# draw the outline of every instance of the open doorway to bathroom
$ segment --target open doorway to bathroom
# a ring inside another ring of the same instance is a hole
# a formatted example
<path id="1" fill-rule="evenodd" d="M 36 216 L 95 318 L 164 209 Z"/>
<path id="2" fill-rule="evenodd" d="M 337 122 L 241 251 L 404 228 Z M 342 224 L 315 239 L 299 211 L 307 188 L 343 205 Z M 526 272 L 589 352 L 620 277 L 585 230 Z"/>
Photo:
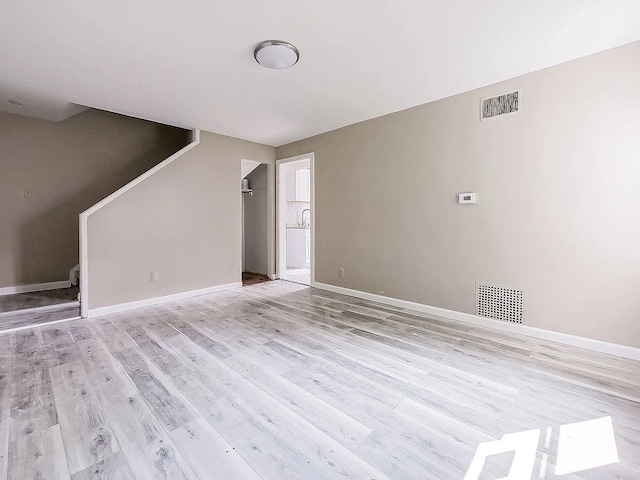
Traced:
<path id="1" fill-rule="evenodd" d="M 277 238 L 278 246 L 277 270 L 279 278 L 306 285 L 312 285 L 313 281 L 314 237 L 314 223 L 313 154 L 305 155 L 277 161 L 277 198 L 278 212 L 277 216 L 278 232 Z"/>

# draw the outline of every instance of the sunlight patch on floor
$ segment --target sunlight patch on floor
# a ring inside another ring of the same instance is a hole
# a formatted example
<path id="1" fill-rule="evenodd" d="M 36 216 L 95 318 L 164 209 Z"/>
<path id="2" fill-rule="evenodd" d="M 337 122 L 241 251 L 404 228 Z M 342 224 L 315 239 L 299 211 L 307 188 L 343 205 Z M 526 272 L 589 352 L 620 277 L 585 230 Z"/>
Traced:
<path id="1" fill-rule="evenodd" d="M 591 469 L 619 462 L 618 454 L 611 416 L 560 426 L 557 463 L 555 470 L 555 475 L 562 475 Z"/>

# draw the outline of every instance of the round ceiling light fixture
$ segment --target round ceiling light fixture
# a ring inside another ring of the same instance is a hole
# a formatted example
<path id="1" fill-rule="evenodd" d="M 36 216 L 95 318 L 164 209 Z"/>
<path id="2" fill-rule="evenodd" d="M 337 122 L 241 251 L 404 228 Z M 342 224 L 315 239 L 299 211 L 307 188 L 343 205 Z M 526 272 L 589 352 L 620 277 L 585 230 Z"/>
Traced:
<path id="1" fill-rule="evenodd" d="M 276 69 L 283 69 L 290 68 L 298 62 L 300 55 L 298 49 L 293 45 L 287 42 L 275 40 L 271 40 L 262 42 L 255 47 L 254 54 L 255 60 L 261 65 L 267 68 Z"/>

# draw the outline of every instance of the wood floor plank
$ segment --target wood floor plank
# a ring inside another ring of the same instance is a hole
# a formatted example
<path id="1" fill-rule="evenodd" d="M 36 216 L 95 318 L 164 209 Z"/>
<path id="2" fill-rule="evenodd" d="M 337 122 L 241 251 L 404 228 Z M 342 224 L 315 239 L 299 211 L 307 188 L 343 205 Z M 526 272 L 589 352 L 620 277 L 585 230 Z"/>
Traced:
<path id="1" fill-rule="evenodd" d="M 5 335 L 0 341 L 0 479 L 7 478 L 9 443 L 9 433 L 11 414 L 11 392 L 13 379 L 12 374 L 13 354 L 12 335 Z"/>
<path id="2" fill-rule="evenodd" d="M 181 398 L 168 386 L 168 382 L 162 380 L 161 375 L 156 372 L 146 363 L 144 358 L 134 349 L 120 351 L 114 355 L 133 382 L 140 394 L 156 417 L 168 432 L 188 423 L 198 417 L 194 409 Z"/>
<path id="3" fill-rule="evenodd" d="M 263 366 L 279 374 L 285 373 L 295 366 L 295 364 L 273 351 L 238 334 L 227 341 L 228 347 L 236 353 L 240 353 L 244 355 Z"/>
<path id="4" fill-rule="evenodd" d="M 9 424 L 10 420 L 9 407 L 9 396 L 7 390 L 7 382 L 5 381 L 3 386 L 1 381 L 0 384 L 0 478 L 6 478 L 7 474 L 9 449 Z"/>
<path id="5" fill-rule="evenodd" d="M 405 361 L 398 360 L 396 350 L 393 357 L 383 355 L 371 349 L 366 349 L 353 344 L 342 332 L 333 332 L 329 333 L 300 330 L 296 338 L 306 337 L 319 348 L 322 355 L 329 359 L 335 353 L 347 360 L 355 361 L 364 366 L 372 366 L 378 371 L 395 379 L 411 383 L 415 385 L 428 385 L 433 392 L 434 384 L 449 384 L 453 387 L 469 387 L 468 383 L 472 383 L 475 390 L 486 393 L 484 395 L 510 403 L 519 390 L 510 386 L 488 381 L 466 374 L 461 374 L 459 370 L 443 369 L 442 365 L 431 362 L 420 361 L 412 365 Z"/>
<path id="6" fill-rule="evenodd" d="M 433 435 L 437 432 L 424 432 L 393 412 L 397 404 L 389 406 L 385 400 L 374 397 L 365 398 L 353 396 L 348 385 L 335 379 L 333 375 L 327 375 L 317 371 L 307 371 L 295 370 L 284 375 L 288 379 L 373 429 L 373 433 L 356 449 L 356 453 L 389 475 L 402 465 L 421 471 L 427 470 L 434 478 L 451 479 L 458 478 L 464 462 L 471 459 L 470 455 L 464 456 L 462 452 L 440 439 L 436 440 Z M 386 458 L 391 451 L 396 461 L 390 463 Z M 457 466 L 454 470 L 445 466 Z"/>
<path id="7" fill-rule="evenodd" d="M 216 480 L 260 480 L 259 476 L 230 444 L 203 418 L 199 418 L 171 432 L 171 436 L 175 443 L 183 454 L 186 460 L 199 478 L 204 479 L 210 478 L 214 471 Z"/>
<path id="8" fill-rule="evenodd" d="M 117 453 L 97 462 L 86 469 L 76 473 L 71 476 L 71 480 L 135 480 L 136 477 L 130 468 L 122 452 Z"/>
<path id="9" fill-rule="evenodd" d="M 298 332 L 302 335 L 319 340 L 331 350 L 336 350 L 360 362 L 370 363 L 390 375 L 405 379 L 420 384 L 436 378 L 456 384 L 466 385 L 471 384 L 476 388 L 509 398 L 513 398 L 518 392 L 516 388 L 475 375 L 470 372 L 446 366 L 441 363 L 422 358 L 410 353 L 404 354 L 396 349 L 383 349 L 378 343 L 363 341 L 358 341 L 346 332 L 339 331 L 319 332 L 309 329 Z"/>
<path id="10" fill-rule="evenodd" d="M 437 411 L 411 399 L 405 399 L 395 408 L 394 413 L 425 429 L 435 430 L 439 432 L 447 438 L 449 442 L 456 444 L 468 452 L 474 453 L 479 443 L 493 440 L 493 437 L 455 418 Z"/>
<path id="11" fill-rule="evenodd" d="M 488 428 L 492 431 L 505 428 L 502 418 L 511 407 L 512 399 L 494 396 L 477 390 L 473 390 L 473 396 L 464 394 L 465 390 L 431 376 L 421 384 L 410 382 L 388 375 L 362 363 L 355 362 L 333 351 L 315 351 L 316 354 L 331 364 L 339 366 L 354 373 L 363 381 L 376 388 L 383 395 L 389 395 L 395 393 L 427 403 L 435 409 L 450 414 L 454 413 L 468 422 L 481 428 Z"/>
<path id="12" fill-rule="evenodd" d="M 174 328 L 176 330 L 183 334 L 196 344 L 212 355 L 217 358 L 226 358 L 232 355 L 232 353 L 224 344 L 217 341 L 185 322 L 173 320 L 169 322 Z"/>
<path id="13" fill-rule="evenodd" d="M 52 474 L 58 475 L 62 478 L 68 478 L 68 469 L 58 423 L 58 419 L 48 366 L 51 348 L 44 345 L 38 328 L 32 330 L 17 332 L 12 335 L 11 350 L 13 354 L 11 369 L 11 392 L 8 403 L 10 408 L 10 418 L 2 425 L 4 437 L 8 431 L 7 470 L 8 478 L 54 478 Z"/>
<path id="14" fill-rule="evenodd" d="M 12 369 L 12 391 L 10 401 L 11 407 L 12 429 L 20 427 L 27 427 L 32 431 L 48 428 L 58 423 L 57 413 L 50 380 L 49 369 L 43 366 L 22 363 Z"/>
<path id="15" fill-rule="evenodd" d="M 373 430 L 292 383 L 287 381 L 279 375 L 273 373 L 242 354 L 238 354 L 225 360 L 226 364 L 296 413 L 337 441 L 349 448 L 355 449 Z"/>
<path id="16" fill-rule="evenodd" d="M 165 432 L 161 424 L 147 407 L 140 396 L 132 396 L 107 405 L 104 410 L 128 464 L 132 471 L 139 479 L 160 480 L 172 479 L 181 480 L 192 480 L 197 478 L 170 438 Z"/>
<path id="17" fill-rule="evenodd" d="M 38 479 L 45 480 L 66 480 L 70 479 L 61 433 L 59 424 L 47 428 L 28 435 L 20 435 L 16 437 L 10 459 L 10 465 L 8 479 L 13 480 Z"/>
<path id="18" fill-rule="evenodd" d="M 69 471 L 71 475 L 87 468 L 119 451 L 119 447 L 109 426 L 105 419 L 101 407 L 80 360 L 66 364 L 54 367 L 50 369 L 53 391 L 66 454 Z"/>
<path id="19" fill-rule="evenodd" d="M 100 338 L 108 347 L 112 353 L 118 352 L 124 349 L 132 348 L 136 348 L 137 344 L 122 330 L 117 327 L 113 322 L 125 324 L 134 324 L 137 320 L 137 315 L 133 312 L 126 312 L 123 314 L 118 314 L 111 317 L 101 317 L 89 320 L 92 328 L 96 331 Z"/>
<path id="20" fill-rule="evenodd" d="M 101 405 L 105 406 L 113 402 L 120 400 L 124 397 L 134 396 L 137 392 L 136 387 L 117 361 L 102 340 L 97 335 L 90 338 L 76 341 L 83 365 L 90 379 L 94 391 Z"/>
<path id="21" fill-rule="evenodd" d="M 273 426 L 274 430 L 269 432 L 269 436 L 276 435 L 275 431 L 286 432 L 286 437 L 280 438 L 279 443 L 288 446 L 290 452 L 285 456 L 284 450 L 280 455 L 284 458 L 288 458 L 292 455 L 306 458 L 321 472 L 330 478 L 337 471 L 346 478 L 363 478 L 359 476 L 373 474 L 372 478 L 376 478 L 376 472 L 368 467 L 356 455 L 350 455 L 349 451 L 333 440 L 331 436 L 327 436 L 321 427 L 317 427 L 311 422 L 307 423 L 292 410 L 286 409 L 278 400 L 252 384 L 242 381 L 241 377 L 231 370 L 227 371 L 224 365 L 213 358 L 207 359 L 204 351 L 198 356 L 197 346 L 192 346 L 176 337 L 170 346 L 186 355 L 197 358 L 196 365 L 206 375 L 214 375 L 218 379 L 225 376 L 223 396 L 233 395 L 228 400 L 240 405 L 249 418 L 251 411 L 259 421 L 253 425 L 259 435 L 265 436 L 264 428 Z M 355 433 L 357 428 L 369 434 L 365 426 L 357 426 L 355 421 L 334 410 L 334 415 L 345 422 L 343 428 L 349 430 L 349 424 Z M 306 413 L 312 412 L 312 407 L 323 408 L 322 404 L 316 400 Z M 306 438 L 305 442 L 290 442 L 296 435 Z M 230 359 L 225 360 L 233 363 L 238 369 L 243 370 L 243 365 Z M 224 430 L 226 435 L 232 435 L 237 438 L 237 434 L 232 430 Z M 225 424 L 215 428 L 227 428 Z M 325 408 L 325 413 L 333 409 Z M 252 399 L 247 404 L 245 399 Z M 302 399 L 300 394 L 296 400 Z M 314 473 L 314 479 L 319 473 Z M 187 354 L 184 350 L 191 350 Z M 382 478 L 378 473 L 378 478 Z"/>
<path id="22" fill-rule="evenodd" d="M 211 383 L 210 377 L 206 377 L 196 370 L 193 364 L 197 359 L 187 354 L 182 356 L 170 348 L 171 340 L 186 338 L 181 335 L 171 338 L 165 338 L 163 342 L 152 341 L 146 344 L 145 353 L 156 368 L 162 371 L 164 375 L 181 394 L 183 398 L 188 398 L 189 404 L 195 408 L 200 416 L 205 417 L 215 415 L 218 411 L 216 407 L 216 400 L 219 390 L 215 383 Z"/>

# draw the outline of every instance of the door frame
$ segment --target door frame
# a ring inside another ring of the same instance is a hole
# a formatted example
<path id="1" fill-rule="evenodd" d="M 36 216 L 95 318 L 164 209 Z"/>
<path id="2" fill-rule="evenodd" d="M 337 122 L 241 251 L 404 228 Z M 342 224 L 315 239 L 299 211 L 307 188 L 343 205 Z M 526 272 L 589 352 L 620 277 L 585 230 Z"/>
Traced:
<path id="1" fill-rule="evenodd" d="M 274 278 L 286 279 L 286 176 L 282 174 L 283 167 L 291 164 L 309 160 L 310 168 L 310 258 L 310 286 L 314 287 L 315 281 L 315 232 L 316 228 L 315 201 L 315 186 L 314 153 L 309 153 L 283 159 L 276 160 L 276 256 L 276 270 Z"/>

